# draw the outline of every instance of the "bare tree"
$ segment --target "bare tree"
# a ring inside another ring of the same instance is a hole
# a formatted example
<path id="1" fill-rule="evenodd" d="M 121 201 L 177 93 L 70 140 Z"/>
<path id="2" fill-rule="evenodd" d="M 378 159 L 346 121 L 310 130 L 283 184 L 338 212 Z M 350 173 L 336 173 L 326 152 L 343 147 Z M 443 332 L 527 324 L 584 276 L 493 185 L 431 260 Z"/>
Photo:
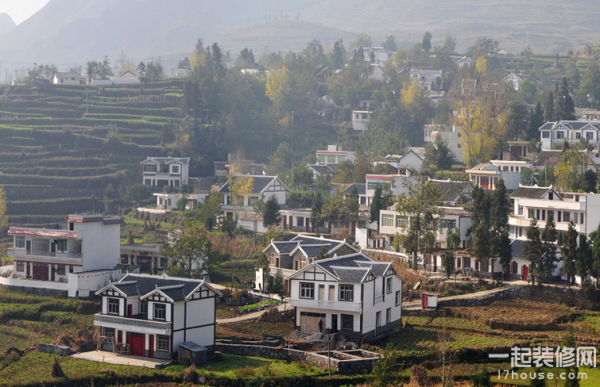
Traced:
<path id="1" fill-rule="evenodd" d="M 457 355 L 456 350 L 452 349 L 450 345 L 452 338 L 451 334 L 446 330 L 448 329 L 444 328 L 438 332 L 438 346 L 437 353 L 439 364 L 441 368 L 440 380 L 441 382 L 441 387 L 447 387 L 452 385 L 453 377 L 452 367 L 457 361 Z"/>

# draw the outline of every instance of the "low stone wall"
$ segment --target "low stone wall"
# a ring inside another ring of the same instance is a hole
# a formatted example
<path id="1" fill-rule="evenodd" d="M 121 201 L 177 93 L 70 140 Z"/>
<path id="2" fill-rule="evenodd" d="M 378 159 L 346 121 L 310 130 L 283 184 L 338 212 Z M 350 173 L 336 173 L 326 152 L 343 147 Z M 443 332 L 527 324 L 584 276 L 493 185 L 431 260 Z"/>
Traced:
<path id="1" fill-rule="evenodd" d="M 303 351 L 285 348 L 281 349 L 270 347 L 254 345 L 246 345 L 217 343 L 215 349 L 222 353 L 248 357 L 249 356 L 260 357 L 279 360 L 290 361 L 296 361 L 326 370 L 330 365 L 332 370 L 336 371 L 340 374 L 363 374 L 371 372 L 375 362 L 379 358 L 360 358 L 345 360 L 340 360 L 333 357 L 329 360 L 327 356 L 313 352 Z M 339 352 L 338 356 L 347 358 L 352 356 L 340 355 L 344 352 L 335 351 Z"/>
<path id="2" fill-rule="evenodd" d="M 516 286 L 510 286 L 505 289 L 489 294 L 476 297 L 459 298 L 448 300 L 438 300 L 438 307 L 475 306 L 486 306 L 495 301 L 499 300 L 520 298 L 526 296 L 526 290 L 524 287 Z"/>
<path id="3" fill-rule="evenodd" d="M 63 356 L 69 356 L 75 353 L 71 348 L 67 347 L 44 343 L 38 343 L 37 349 L 39 353 L 40 352 L 46 353 L 57 354 Z"/>
<path id="4" fill-rule="evenodd" d="M 67 298 L 68 292 L 68 284 L 56 282 L 31 280 L 24 280 L 12 278 L 8 278 L 0 277 L 0 287 L 13 291 L 18 292 L 61 298 Z"/>

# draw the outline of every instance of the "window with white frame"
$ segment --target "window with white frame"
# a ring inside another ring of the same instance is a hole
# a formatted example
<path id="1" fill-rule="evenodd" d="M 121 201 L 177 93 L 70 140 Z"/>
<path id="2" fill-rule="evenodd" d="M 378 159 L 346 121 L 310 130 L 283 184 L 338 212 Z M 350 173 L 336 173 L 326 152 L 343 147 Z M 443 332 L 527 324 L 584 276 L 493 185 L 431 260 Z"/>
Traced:
<path id="1" fill-rule="evenodd" d="M 336 164 L 336 157 L 333 155 L 328 155 L 327 158 L 327 163 L 330 164 Z"/>
<path id="2" fill-rule="evenodd" d="M 24 262 L 20 261 L 16 261 L 16 270 L 19 272 L 24 272 L 25 270 L 25 266 Z"/>
<path id="3" fill-rule="evenodd" d="M 317 156 L 317 160 L 319 164 L 323 164 L 326 163 L 326 156 L 321 154 Z"/>
<path id="4" fill-rule="evenodd" d="M 115 336 L 115 330 L 116 329 L 112 328 L 103 327 L 103 335 L 108 338 L 114 338 Z"/>
<path id="5" fill-rule="evenodd" d="M 452 229 L 456 228 L 456 220 L 452 219 L 441 219 L 440 224 L 441 229 Z"/>
<path id="6" fill-rule="evenodd" d="M 382 224 L 380 224 L 384 227 L 394 227 L 394 215 L 392 214 L 382 214 Z"/>
<path id="7" fill-rule="evenodd" d="M 177 165 L 172 165 L 171 168 L 171 172 L 174 173 L 179 173 L 179 166 Z"/>
<path id="8" fill-rule="evenodd" d="M 338 290 L 339 288 L 339 294 L 338 299 L 341 301 L 353 301 L 353 295 L 354 285 L 351 285 L 345 284 L 343 285 L 339 285 Z"/>
<path id="9" fill-rule="evenodd" d="M 386 277 L 386 293 L 388 294 L 392 292 L 392 277 L 388 277 L 387 279 Z"/>
<path id="10" fill-rule="evenodd" d="M 556 138 L 559 139 L 563 139 L 564 137 L 564 132 L 562 131 L 557 131 L 556 134 Z"/>
<path id="11" fill-rule="evenodd" d="M 353 315 L 341 314 L 341 329 L 344 330 L 353 331 L 354 327 L 353 322 Z"/>
<path id="12" fill-rule="evenodd" d="M 108 298 L 107 303 L 107 310 L 108 314 L 114 314 L 118 315 L 119 313 L 120 299 Z"/>
<path id="13" fill-rule="evenodd" d="M 408 220 L 406 216 L 401 215 L 397 215 L 396 218 L 396 228 L 407 228 L 408 226 Z"/>
<path id="14" fill-rule="evenodd" d="M 156 172 L 157 170 L 157 166 L 154 164 L 147 164 L 145 165 L 144 166 L 144 172 Z"/>
<path id="15" fill-rule="evenodd" d="M 157 335 L 157 351 L 164 351 L 168 352 L 170 347 L 169 345 L 170 343 L 169 336 L 163 335 Z"/>
<path id="16" fill-rule="evenodd" d="M 398 306 L 400 305 L 401 299 L 401 293 L 400 291 L 396 291 L 395 296 L 395 305 Z"/>
<path id="17" fill-rule="evenodd" d="M 141 300 L 139 306 L 139 313 L 142 314 L 147 314 L 147 310 L 148 304 L 147 300 L 143 299 L 145 300 Z"/>
<path id="18" fill-rule="evenodd" d="M 391 321 L 391 308 L 387 308 L 386 311 L 386 323 L 390 323 Z"/>
<path id="19" fill-rule="evenodd" d="M 587 139 L 593 139 L 594 135 L 593 137 L 593 132 L 586 132 L 585 135 Z"/>
<path id="20" fill-rule="evenodd" d="M 580 216 L 580 224 L 583 224 L 584 222 L 584 213 L 581 213 Z"/>
<path id="21" fill-rule="evenodd" d="M 376 312 L 376 327 L 380 327 L 381 325 L 381 311 L 377 311 L 379 312 Z"/>
<path id="22" fill-rule="evenodd" d="M 156 320 L 166 320 L 166 304 L 160 303 L 154 303 L 154 313 L 153 318 Z"/>
<path id="23" fill-rule="evenodd" d="M 565 222 L 569 222 L 570 220 L 570 212 L 566 211 L 564 211 L 563 214 L 563 221 Z"/>
<path id="24" fill-rule="evenodd" d="M 533 209 L 528 209 L 528 218 L 532 219 L 535 218 L 535 210 Z"/>
<path id="25" fill-rule="evenodd" d="M 17 235 L 16 237 L 15 235 L 14 247 L 17 248 L 25 248 L 25 236 L 23 235 Z"/>
<path id="26" fill-rule="evenodd" d="M 518 205 L 518 215 L 523 215 L 523 207 L 522 205 Z"/>
<path id="27" fill-rule="evenodd" d="M 300 284 L 300 298 L 314 299 L 314 283 L 310 283 L 302 282 Z"/>

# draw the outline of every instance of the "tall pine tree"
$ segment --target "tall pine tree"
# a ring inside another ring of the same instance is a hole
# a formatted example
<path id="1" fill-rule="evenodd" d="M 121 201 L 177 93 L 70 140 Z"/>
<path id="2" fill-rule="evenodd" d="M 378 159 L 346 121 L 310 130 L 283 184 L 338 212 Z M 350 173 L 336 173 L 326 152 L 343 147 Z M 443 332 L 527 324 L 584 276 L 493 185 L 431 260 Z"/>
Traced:
<path id="1" fill-rule="evenodd" d="M 552 91 L 549 91 L 548 95 L 545 102 L 544 109 L 544 121 L 548 122 L 555 121 L 554 104 L 554 95 Z"/>
<path id="2" fill-rule="evenodd" d="M 547 278 L 552 276 L 557 266 L 557 260 L 556 253 L 558 248 L 556 243 L 558 235 L 553 217 L 553 213 L 551 210 L 548 215 L 542 239 L 543 239 L 543 252 L 540 270 L 542 278 Z"/>
<path id="3" fill-rule="evenodd" d="M 502 263 L 501 264 L 504 271 L 507 272 L 509 267 L 512 256 L 510 243 L 506 247 L 506 240 L 503 241 L 502 252 L 500 250 L 500 244 L 503 234 L 508 232 L 508 218 L 509 206 L 506 188 L 502 179 L 500 179 L 495 185 L 495 190 L 492 199 L 492 205 L 490 214 L 491 232 L 490 243 L 491 241 L 491 263 L 492 273 L 494 273 L 494 265 L 495 257 L 499 257 Z"/>
<path id="4" fill-rule="evenodd" d="M 541 286 L 541 280 L 539 277 L 542 256 L 544 253 L 543 245 L 540 236 L 540 231 L 536 219 L 533 218 L 526 233 L 527 239 L 524 244 L 524 252 L 531 264 L 531 273 L 530 273 L 532 284 L 534 286 L 537 278 Z"/>
<path id="5" fill-rule="evenodd" d="M 555 117 L 556 121 L 565 120 L 574 120 L 575 116 L 574 114 L 575 110 L 574 103 L 569 91 L 568 83 L 566 77 L 563 77 L 559 91 L 556 100 L 556 106 Z"/>
<path id="6" fill-rule="evenodd" d="M 277 197 L 273 194 L 267 201 L 264 208 L 263 217 L 263 226 L 268 227 L 281 224 L 280 206 L 279 206 Z"/>
<path id="7" fill-rule="evenodd" d="M 573 221 L 569 221 L 568 229 L 563 239 L 563 243 L 561 247 L 561 251 L 563 262 L 563 267 L 562 271 L 567 274 L 567 281 L 569 288 L 575 276 L 576 266 L 576 259 L 578 254 L 578 250 L 577 243 L 578 234 L 575 228 Z"/>

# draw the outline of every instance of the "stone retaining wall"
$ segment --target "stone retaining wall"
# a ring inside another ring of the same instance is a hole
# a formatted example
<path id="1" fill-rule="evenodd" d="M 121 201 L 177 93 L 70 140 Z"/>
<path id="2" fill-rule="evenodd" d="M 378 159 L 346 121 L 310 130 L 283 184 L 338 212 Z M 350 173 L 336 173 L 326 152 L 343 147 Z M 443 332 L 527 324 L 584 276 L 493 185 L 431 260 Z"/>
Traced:
<path id="1" fill-rule="evenodd" d="M 71 348 L 67 347 L 44 343 L 38 343 L 37 348 L 38 352 L 48 353 L 61 355 L 62 356 L 69 356 L 75 353 Z"/>
<path id="2" fill-rule="evenodd" d="M 441 307 L 473 306 L 486 306 L 495 301 L 499 300 L 520 298 L 526 296 L 526 288 L 519 286 L 510 286 L 505 289 L 489 294 L 476 297 L 459 298 L 448 300 L 438 300 L 438 306 Z"/>
<path id="3" fill-rule="evenodd" d="M 215 349 L 221 353 L 242 356 L 250 356 L 266 358 L 287 361 L 296 361 L 326 370 L 330 365 L 332 370 L 336 371 L 340 374 L 366 374 L 372 372 L 373 367 L 378 358 L 358 358 L 350 360 L 340 360 L 333 357 L 329 360 L 327 356 L 313 352 L 309 352 L 285 348 L 281 349 L 255 345 L 246 345 L 217 343 Z M 342 355 L 343 351 L 337 356 L 350 358 L 351 356 Z"/>

